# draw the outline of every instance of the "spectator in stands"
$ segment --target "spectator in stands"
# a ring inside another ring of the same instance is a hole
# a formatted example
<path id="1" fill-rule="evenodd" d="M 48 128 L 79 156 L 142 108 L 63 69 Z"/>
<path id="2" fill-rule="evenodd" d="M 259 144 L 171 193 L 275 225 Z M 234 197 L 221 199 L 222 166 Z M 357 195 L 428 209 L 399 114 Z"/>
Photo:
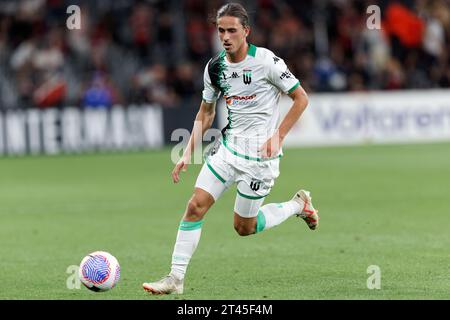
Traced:
<path id="1" fill-rule="evenodd" d="M 114 104 L 118 102 L 118 93 L 114 87 L 111 82 L 104 73 L 100 72 L 95 72 L 92 81 L 88 87 L 85 91 L 82 98 L 82 105 L 87 108 L 110 108 Z"/>
<path id="2" fill-rule="evenodd" d="M 181 101 L 201 91 L 202 67 L 219 47 L 212 36 L 216 29 L 203 18 L 219 7 L 223 1 L 184 0 L 176 5 L 182 11 L 174 13 L 172 6 L 163 0 L 114 2 L 80 0 L 82 30 L 68 30 L 58 18 L 65 13 L 65 1 L 25 1 L 3 0 L 0 9 L 0 108 L 17 106 L 24 107 L 44 107 L 77 103 L 108 107 L 124 98 L 126 103 L 157 103 L 167 107 L 186 107 Z M 447 0 L 416 0 L 378 1 L 334 0 L 325 2 L 284 0 L 257 0 L 250 18 L 254 21 L 249 40 L 257 46 L 268 46 L 290 63 L 289 68 L 302 79 L 302 85 L 310 92 L 383 89 L 448 88 L 450 80 L 450 6 Z M 379 4 L 382 9 L 382 30 L 369 30 L 366 26 L 366 9 L 369 4 Z M 81 89 L 86 78 L 90 80 L 85 89 Z"/>
<path id="3" fill-rule="evenodd" d="M 153 103 L 158 104 L 164 107 L 174 107 L 177 105 L 178 99 L 173 88 L 168 85 L 168 72 L 166 67 L 161 64 L 155 64 L 146 68 L 133 77 L 132 82 L 132 96 L 136 96 L 132 99 L 142 103 Z"/>

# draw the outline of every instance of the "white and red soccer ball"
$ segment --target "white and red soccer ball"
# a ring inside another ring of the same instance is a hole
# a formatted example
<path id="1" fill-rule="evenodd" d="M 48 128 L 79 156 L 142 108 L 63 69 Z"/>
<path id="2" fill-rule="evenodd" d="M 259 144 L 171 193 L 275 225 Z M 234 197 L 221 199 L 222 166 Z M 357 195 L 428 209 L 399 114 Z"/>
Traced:
<path id="1" fill-rule="evenodd" d="M 79 277 L 84 286 L 85 286 L 90 290 L 97 292 L 106 291 L 112 289 L 118 282 L 120 278 L 120 266 L 116 258 L 108 252 L 100 251 L 96 251 L 87 255 L 81 262 L 79 269 Z"/>

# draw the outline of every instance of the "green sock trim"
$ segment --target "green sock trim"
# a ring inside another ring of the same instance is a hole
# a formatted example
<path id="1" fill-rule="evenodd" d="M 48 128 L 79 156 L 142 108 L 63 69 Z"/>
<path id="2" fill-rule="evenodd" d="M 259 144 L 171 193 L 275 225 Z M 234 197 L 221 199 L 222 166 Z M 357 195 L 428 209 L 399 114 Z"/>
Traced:
<path id="1" fill-rule="evenodd" d="M 264 230 L 266 223 L 265 217 L 262 211 L 260 210 L 259 209 L 257 219 L 256 232 L 254 233 L 258 233 Z"/>
<path id="2" fill-rule="evenodd" d="M 201 228 L 204 221 L 202 220 L 194 222 L 188 221 L 181 221 L 180 225 L 179 226 L 179 230 L 188 231 L 196 230 Z"/>

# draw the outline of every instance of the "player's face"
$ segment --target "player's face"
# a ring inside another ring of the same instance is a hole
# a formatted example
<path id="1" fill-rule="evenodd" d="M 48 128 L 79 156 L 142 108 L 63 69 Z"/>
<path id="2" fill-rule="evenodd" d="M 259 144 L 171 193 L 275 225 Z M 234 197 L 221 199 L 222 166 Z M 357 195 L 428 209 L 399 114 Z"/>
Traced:
<path id="1" fill-rule="evenodd" d="M 242 25 L 239 18 L 230 16 L 223 16 L 217 20 L 217 28 L 219 37 L 221 42 L 227 53 L 232 54 L 236 53 L 246 41 L 246 37 L 248 36 L 249 32 L 249 28 Z"/>

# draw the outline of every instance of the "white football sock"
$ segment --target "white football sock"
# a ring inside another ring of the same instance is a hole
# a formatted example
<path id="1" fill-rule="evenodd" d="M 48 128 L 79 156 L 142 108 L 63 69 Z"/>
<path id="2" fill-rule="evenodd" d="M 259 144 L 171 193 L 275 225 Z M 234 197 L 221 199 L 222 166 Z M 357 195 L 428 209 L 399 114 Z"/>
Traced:
<path id="1" fill-rule="evenodd" d="M 172 266 L 170 274 L 175 276 L 178 279 L 183 279 L 186 272 L 187 267 L 192 256 L 197 246 L 200 239 L 203 220 L 195 222 L 183 221 L 180 224 L 174 249 L 172 257 Z"/>
<path id="2" fill-rule="evenodd" d="M 299 213 L 302 209 L 299 203 L 292 200 L 287 202 L 281 203 L 272 203 L 265 205 L 261 207 L 257 217 L 257 226 L 256 231 L 257 233 L 266 230 L 275 226 L 281 223 L 291 216 Z"/>

